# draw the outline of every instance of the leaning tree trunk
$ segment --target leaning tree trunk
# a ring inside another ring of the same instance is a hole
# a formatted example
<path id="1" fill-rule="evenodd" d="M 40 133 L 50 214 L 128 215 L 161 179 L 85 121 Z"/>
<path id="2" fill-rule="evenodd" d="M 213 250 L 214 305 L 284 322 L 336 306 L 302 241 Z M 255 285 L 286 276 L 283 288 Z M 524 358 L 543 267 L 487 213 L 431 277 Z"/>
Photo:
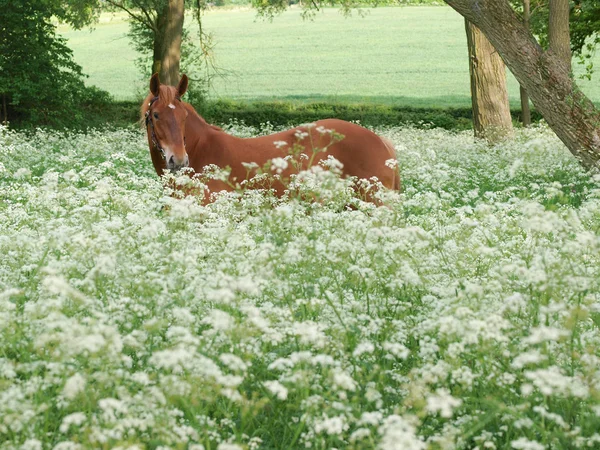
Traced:
<path id="1" fill-rule="evenodd" d="M 556 54 L 567 68 L 570 73 L 571 69 L 571 58 L 569 22 L 569 0 L 550 0 L 549 5 L 549 25 L 548 29 L 549 49 Z"/>
<path id="2" fill-rule="evenodd" d="M 529 97 L 525 89 L 521 84 L 520 89 L 521 111 L 521 118 L 523 126 L 527 127 L 531 125 L 531 112 L 529 104 Z M 530 29 L 530 0 L 523 0 L 523 22 L 528 31 Z"/>
<path id="3" fill-rule="evenodd" d="M 513 130 L 506 84 L 506 66 L 490 42 L 478 28 L 465 19 L 469 57 L 469 61 L 474 132 L 476 137 L 484 138 L 491 143 L 500 141 L 508 136 L 512 135 Z"/>
<path id="4" fill-rule="evenodd" d="M 177 85 L 180 76 L 179 71 L 181 55 L 181 48 L 184 18 L 184 0 L 168 0 L 163 9 L 158 12 L 156 22 L 156 28 L 154 40 L 152 73 L 159 73 L 159 78 L 162 83 L 169 85 Z"/>
<path id="5" fill-rule="evenodd" d="M 568 70 L 558 57 L 551 51 L 545 53 L 540 46 L 518 17 L 507 0 L 444 0 L 464 17 L 479 27 L 497 50 L 518 81 L 527 91 L 536 107 L 553 130 L 573 154 L 587 169 L 600 168 L 600 113 L 593 104 L 578 88 L 571 78 Z"/>

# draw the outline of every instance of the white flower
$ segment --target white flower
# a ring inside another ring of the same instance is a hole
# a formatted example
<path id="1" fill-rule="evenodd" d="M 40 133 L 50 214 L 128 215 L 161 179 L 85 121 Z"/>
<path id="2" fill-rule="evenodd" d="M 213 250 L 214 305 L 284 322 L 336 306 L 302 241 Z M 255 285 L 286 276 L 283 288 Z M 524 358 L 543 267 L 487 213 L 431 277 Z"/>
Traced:
<path id="1" fill-rule="evenodd" d="M 354 351 L 353 350 L 353 355 L 354 357 L 358 357 L 365 353 L 369 354 L 374 352 L 375 348 L 374 344 L 372 342 L 368 341 L 363 341 L 357 345 Z"/>
<path id="2" fill-rule="evenodd" d="M 310 135 L 308 134 L 310 133 L 297 129 L 294 134 L 296 138 L 299 141 L 301 141 Z"/>
<path id="3" fill-rule="evenodd" d="M 285 170 L 286 170 L 288 166 L 288 162 L 284 158 L 278 157 L 277 158 L 273 158 L 271 161 L 271 171 L 275 171 L 279 174 L 280 174 Z"/>
<path id="4" fill-rule="evenodd" d="M 263 382 L 263 385 L 274 395 L 280 400 L 286 400 L 288 395 L 288 389 L 284 386 L 277 380 L 267 381 Z"/>
<path id="5" fill-rule="evenodd" d="M 371 431 L 367 428 L 359 428 L 352 432 L 349 438 L 349 441 L 353 443 L 368 437 L 371 435 Z"/>
<path id="6" fill-rule="evenodd" d="M 56 444 L 53 448 L 53 450 L 79 450 L 83 449 L 83 446 L 77 443 L 70 441 L 64 441 Z"/>
<path id="7" fill-rule="evenodd" d="M 237 356 L 229 353 L 220 354 L 219 358 L 222 363 L 230 369 L 234 371 L 245 371 L 247 368 L 247 366 L 243 360 Z"/>
<path id="8" fill-rule="evenodd" d="M 13 175 L 14 178 L 18 179 L 29 178 L 31 175 L 31 170 L 30 170 L 26 168 L 19 168 Z"/>
<path id="9" fill-rule="evenodd" d="M 322 160 L 318 163 L 336 173 L 341 173 L 342 170 L 344 166 L 343 165 L 340 161 L 331 155 L 327 155 L 327 159 Z"/>
<path id="10" fill-rule="evenodd" d="M 392 415 L 385 418 L 378 430 L 381 438 L 378 448 L 382 450 L 424 450 L 428 447 L 417 434 L 415 427 L 405 419 L 397 415 Z"/>
<path id="11" fill-rule="evenodd" d="M 282 148 L 289 145 L 286 141 L 279 140 L 281 141 L 274 141 L 274 144 L 277 149 L 281 149 Z"/>
<path id="12" fill-rule="evenodd" d="M 395 357 L 399 359 L 405 360 L 409 356 L 410 352 L 405 346 L 399 343 L 395 342 L 389 342 L 387 341 L 383 343 L 383 349 L 385 350 Z"/>
<path id="13" fill-rule="evenodd" d="M 453 410 L 462 404 L 462 400 L 454 398 L 450 395 L 449 391 L 443 388 L 436 389 L 436 394 L 428 396 L 426 407 L 427 411 L 433 414 L 439 413 L 442 418 L 452 418 Z"/>
<path id="14" fill-rule="evenodd" d="M 80 412 L 76 412 L 64 417 L 59 429 L 61 433 L 66 433 L 72 425 L 78 426 L 85 422 L 86 418 L 85 414 Z"/>
<path id="15" fill-rule="evenodd" d="M 381 422 L 383 418 L 383 414 L 382 413 L 378 411 L 373 411 L 375 412 L 364 412 L 361 416 L 357 423 L 360 425 L 379 425 Z"/>
<path id="16" fill-rule="evenodd" d="M 510 366 L 516 369 L 520 369 L 528 365 L 534 365 L 542 362 L 547 360 L 547 356 L 543 355 L 539 351 L 535 350 L 536 349 L 523 353 L 514 358 Z"/>
<path id="17" fill-rule="evenodd" d="M 524 437 L 518 439 L 511 442 L 511 447 L 515 449 L 522 450 L 545 450 L 546 448 L 545 446 L 535 441 L 531 441 Z"/>
<path id="18" fill-rule="evenodd" d="M 78 373 L 70 377 L 65 383 L 63 390 L 63 395 L 66 399 L 73 400 L 80 393 L 84 391 L 86 384 L 86 378 Z"/>
<path id="19" fill-rule="evenodd" d="M 214 309 L 209 312 L 209 314 L 201 321 L 212 326 L 214 330 L 221 331 L 225 331 L 231 329 L 235 324 L 235 320 L 226 312 L 222 310 L 218 309 Z"/>
<path id="20" fill-rule="evenodd" d="M 538 327 L 532 328 L 529 336 L 523 339 L 523 343 L 533 344 L 537 344 L 548 341 L 557 341 L 563 337 L 570 335 L 567 330 L 555 328 L 555 327 L 540 326 Z"/>
<path id="21" fill-rule="evenodd" d="M 27 439 L 19 448 L 19 450 L 42 450 L 42 444 L 39 440 L 35 439 Z"/>
<path id="22" fill-rule="evenodd" d="M 322 135 L 327 134 L 332 134 L 333 132 L 334 131 L 330 129 L 326 129 L 323 125 L 316 127 L 315 130 Z"/>
<path id="23" fill-rule="evenodd" d="M 317 434 L 324 433 L 330 435 L 337 435 L 341 436 L 343 432 L 348 429 L 348 425 L 345 417 L 341 416 L 336 416 L 334 417 L 328 417 L 321 421 L 315 423 L 314 429 Z"/>
<path id="24" fill-rule="evenodd" d="M 333 385 L 343 390 L 355 391 L 356 387 L 356 382 L 347 372 L 343 371 L 335 371 L 333 374 Z"/>
<path id="25" fill-rule="evenodd" d="M 305 322 L 294 322 L 292 325 L 292 333 L 297 336 L 302 344 L 311 344 L 321 349 L 325 344 L 327 338 L 325 334 L 320 329 L 320 325 L 311 321 L 307 321 Z"/>
<path id="26" fill-rule="evenodd" d="M 385 161 L 385 165 L 388 167 L 392 169 L 394 169 L 398 166 L 398 162 L 397 159 L 389 159 Z"/>
<path id="27" fill-rule="evenodd" d="M 231 443 L 219 443 L 217 447 L 217 450 L 243 450 L 243 447 L 239 445 Z"/>

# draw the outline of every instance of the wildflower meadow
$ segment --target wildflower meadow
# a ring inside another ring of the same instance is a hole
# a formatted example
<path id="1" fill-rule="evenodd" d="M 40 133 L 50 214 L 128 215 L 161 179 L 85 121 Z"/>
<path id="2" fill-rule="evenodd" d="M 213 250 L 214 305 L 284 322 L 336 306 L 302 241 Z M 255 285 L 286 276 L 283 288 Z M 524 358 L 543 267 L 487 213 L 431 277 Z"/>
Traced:
<path id="1" fill-rule="evenodd" d="M 330 170 L 305 173 L 302 184 L 321 200 L 310 202 L 301 196 L 279 199 L 261 190 L 223 195 L 204 207 L 196 197 L 173 195 L 153 170 L 143 132 L 131 129 L 101 130 L 80 134 L 45 131 L 26 133 L 0 128 L 0 448 L 29 450 L 130 449 L 344 449 L 600 449 L 600 177 L 585 173 L 552 132 L 542 125 L 517 132 L 516 140 L 491 147 L 473 140 L 471 133 L 395 128 L 375 130 L 395 142 L 403 193 L 386 193 L 383 208 L 351 198 L 352 190 Z M 269 130 L 256 130 L 233 123 L 227 131 L 247 137 Z"/>

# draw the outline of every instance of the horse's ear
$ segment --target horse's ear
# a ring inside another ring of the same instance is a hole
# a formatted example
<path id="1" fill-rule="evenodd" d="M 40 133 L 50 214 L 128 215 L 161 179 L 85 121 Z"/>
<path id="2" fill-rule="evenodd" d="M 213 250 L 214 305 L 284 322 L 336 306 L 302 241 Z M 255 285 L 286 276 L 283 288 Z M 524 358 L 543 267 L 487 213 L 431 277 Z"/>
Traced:
<path id="1" fill-rule="evenodd" d="M 158 73 L 154 73 L 151 78 L 150 83 L 150 90 L 152 94 L 156 97 L 159 96 L 160 88 L 160 84 L 159 77 Z"/>
<path id="2" fill-rule="evenodd" d="M 188 78 L 186 74 L 183 74 L 177 88 L 179 97 L 183 96 L 187 90 L 188 86 Z"/>

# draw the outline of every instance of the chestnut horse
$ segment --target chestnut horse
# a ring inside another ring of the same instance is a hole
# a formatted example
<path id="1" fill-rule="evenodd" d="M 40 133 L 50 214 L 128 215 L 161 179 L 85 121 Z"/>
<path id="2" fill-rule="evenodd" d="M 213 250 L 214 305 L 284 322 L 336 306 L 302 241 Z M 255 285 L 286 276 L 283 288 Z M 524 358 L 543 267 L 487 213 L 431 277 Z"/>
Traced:
<path id="1" fill-rule="evenodd" d="M 180 100 L 187 90 L 188 78 L 184 74 L 177 87 L 161 85 L 157 73 L 150 79 L 150 93 L 141 106 L 142 119 L 146 125 L 151 157 L 156 171 L 160 177 L 166 169 L 173 172 L 188 166 L 198 173 L 208 164 L 231 169 L 229 183 L 218 180 L 210 180 L 207 185 L 209 192 L 231 191 L 235 185 L 248 177 L 247 163 L 255 163 L 260 167 L 271 160 L 288 156 L 291 148 L 303 146 L 304 169 L 310 164 L 315 165 L 330 155 L 343 164 L 342 175 L 365 179 L 376 177 L 387 189 L 400 190 L 400 178 L 393 164 L 385 162 L 396 157 L 394 148 L 391 142 L 358 125 L 335 119 L 320 120 L 310 126 L 306 125 L 271 135 L 251 138 L 240 138 L 229 135 L 219 128 L 209 124 L 188 104 Z M 273 186 L 280 197 L 284 191 L 283 184 L 277 183 Z M 291 166 L 281 172 L 281 177 L 288 177 L 292 172 Z M 210 193 L 203 200 L 210 201 Z M 313 149 L 326 149 L 315 153 Z M 333 139 L 337 135 L 344 138 Z"/>

